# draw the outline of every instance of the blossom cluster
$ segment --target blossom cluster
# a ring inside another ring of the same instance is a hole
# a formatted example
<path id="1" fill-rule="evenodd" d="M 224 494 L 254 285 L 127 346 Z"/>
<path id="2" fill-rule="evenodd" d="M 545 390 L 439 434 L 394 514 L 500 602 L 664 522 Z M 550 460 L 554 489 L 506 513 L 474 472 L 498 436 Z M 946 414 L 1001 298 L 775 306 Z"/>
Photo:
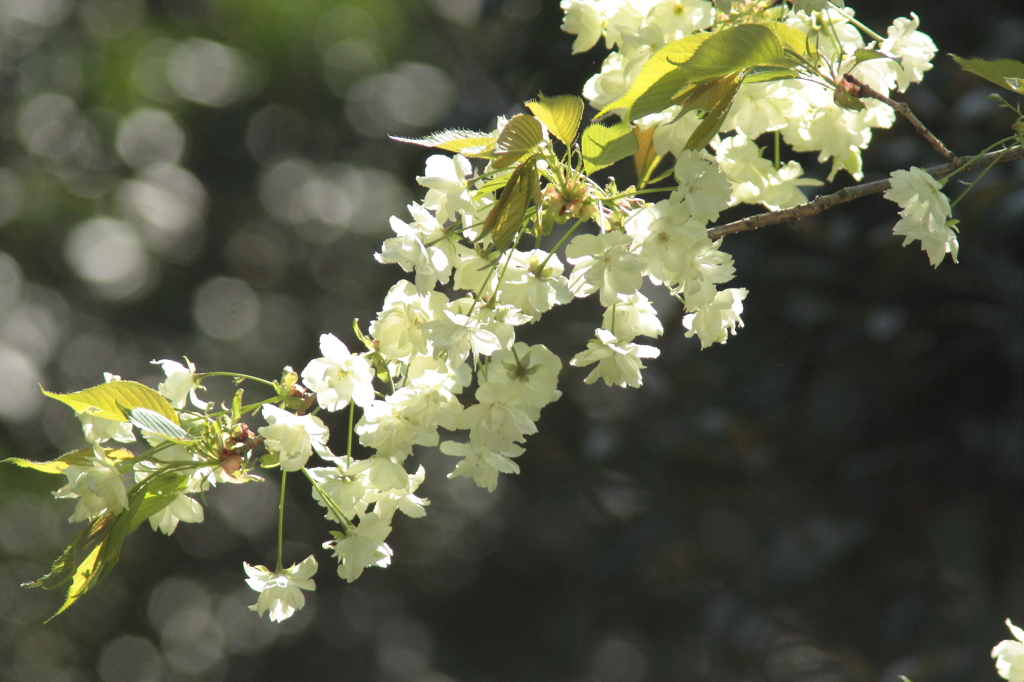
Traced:
<path id="1" fill-rule="evenodd" d="M 816 12 L 789 11 L 780 20 L 805 34 L 823 60 L 822 77 L 742 83 L 714 147 L 714 158 L 732 185 L 731 203 L 761 204 L 770 209 L 785 208 L 804 201 L 800 187 L 814 183 L 802 177 L 804 171 L 796 161 L 776 165 L 763 157 L 756 141 L 765 132 L 776 132 L 795 152 L 818 152 L 818 162 L 832 161 L 829 181 L 842 169 L 858 180 L 863 176 L 861 153 L 870 143 L 873 128 L 888 128 L 894 123 L 894 111 L 882 102 L 867 100 L 859 112 L 841 107 L 834 99 L 835 85 L 848 73 L 883 94 L 905 91 L 910 84 L 921 81 L 938 49 L 930 37 L 919 31 L 919 17 L 897 18 L 883 36 L 866 34 L 867 29 L 856 20 L 853 8 L 832 6 Z M 602 39 L 611 52 L 604 59 L 600 71 L 587 82 L 583 94 L 597 110 L 615 102 L 626 93 L 652 55 L 667 44 L 732 18 L 707 0 L 561 0 L 565 16 L 562 29 L 576 35 L 573 53 L 588 51 Z M 643 121 L 644 125 L 657 126 L 654 138 L 658 153 L 677 155 L 699 122 L 694 111 L 683 116 L 675 106 Z M 889 57 L 860 61 L 856 55 L 861 50 L 872 50 Z"/>
<path id="2" fill-rule="evenodd" d="M 96 405 L 76 408 L 90 447 L 61 462 L 69 482 L 54 495 L 78 500 L 70 521 L 95 521 L 148 507 L 137 500 L 159 500 L 147 514 L 151 527 L 171 535 L 179 522 L 202 522 L 204 509 L 194 496 L 215 485 L 253 480 L 254 448 L 263 445 L 262 466 L 305 475 L 334 529 L 324 547 L 336 557 L 338 576 L 352 582 L 368 568 L 389 566 L 394 552 L 387 543 L 395 513 L 422 518 L 430 501 L 416 494 L 427 472 L 409 463 L 416 447 L 435 447 L 455 460 L 449 477 L 466 477 L 493 492 L 501 474 L 514 474 L 543 407 L 559 398 L 560 358 L 543 345 L 519 341 L 520 332 L 555 307 L 595 295 L 604 312 L 591 340 L 569 362 L 589 370 L 584 382 L 640 387 L 644 360 L 657 357 L 658 349 L 640 341 L 662 335 L 662 322 L 647 295 L 660 286 L 682 304 L 686 336 L 698 338 L 702 348 L 724 342 L 740 328 L 746 288 L 721 288 L 735 277 L 733 259 L 707 231 L 724 210 L 741 202 L 783 209 L 805 201 L 802 187 L 821 183 L 804 178 L 800 163 L 766 159 L 756 140 L 768 132 L 798 152 L 819 152 L 819 161 L 860 178 L 862 150 L 870 143 L 872 129 L 892 125 L 893 111 L 880 101 L 867 101 L 858 109 L 836 103 L 836 83 L 849 73 L 883 94 L 920 81 L 936 49 L 930 38 L 918 31 L 918 18 L 896 19 L 886 38 L 868 40 L 848 7 L 789 13 L 779 17 L 815 47 L 817 76 L 741 83 L 720 129 L 701 151 L 686 148 L 703 119 L 675 105 L 631 123 L 649 135 L 658 158 L 670 158 L 675 187 L 661 200 L 645 203 L 633 191 L 599 186 L 572 163 L 577 120 L 568 134 L 533 118 L 537 136 L 529 150 L 508 161 L 499 152 L 473 154 L 469 144 L 429 157 L 418 183 L 427 191 L 405 219 L 396 216 L 376 258 L 380 263 L 397 265 L 411 277 L 393 285 L 366 331 L 356 329 L 362 349 L 353 350 L 331 333 L 320 336 L 320 355 L 296 374 L 287 367 L 273 399 L 221 411 L 197 397 L 204 378 L 191 363 L 155 360 L 167 376 L 157 389 L 167 408 L 143 402 L 130 419 Z M 573 52 L 588 51 L 602 39 L 611 51 L 584 93 L 596 109 L 618 102 L 659 48 L 715 25 L 740 21 L 705 0 L 563 0 L 564 30 L 577 35 Z M 958 253 L 947 201 L 936 181 L 918 168 L 895 173 L 887 196 L 903 208 L 895 232 L 921 241 L 933 264 Z M 277 570 L 245 564 L 249 585 L 261 594 L 253 609 L 282 621 L 302 606 L 318 564 L 313 556 L 284 570 L 279 555 Z M 332 452 L 329 430 L 317 413 L 351 409 L 352 433 L 368 455 Z M 483 137 L 493 151 L 500 140 L 530 138 L 513 120 L 499 119 L 497 130 Z M 142 456 L 103 443 L 135 441 L 134 425 L 152 448 Z M 252 432 L 240 418 L 258 410 L 266 424 Z M 510 210 L 516 196 L 537 212 Z M 555 137 L 567 146 L 564 155 L 555 154 Z M 880 57 L 863 60 L 863 50 L 875 50 Z M 126 383 L 108 375 L 110 386 Z"/>

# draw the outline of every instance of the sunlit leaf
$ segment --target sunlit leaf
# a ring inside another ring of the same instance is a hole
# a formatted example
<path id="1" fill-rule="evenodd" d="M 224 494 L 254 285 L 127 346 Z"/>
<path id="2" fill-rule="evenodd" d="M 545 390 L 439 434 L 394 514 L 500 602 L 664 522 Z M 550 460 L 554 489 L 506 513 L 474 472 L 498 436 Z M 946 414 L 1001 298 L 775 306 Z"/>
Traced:
<path id="1" fill-rule="evenodd" d="M 177 414 L 166 399 L 156 391 L 140 383 L 129 381 L 114 381 L 72 393 L 64 394 L 53 393 L 43 390 L 44 395 L 69 405 L 77 414 L 89 410 L 93 416 L 115 421 L 124 422 L 129 420 L 122 412 L 121 408 L 129 409 L 144 408 L 157 412 L 176 424 L 180 423 Z"/>
<path id="2" fill-rule="evenodd" d="M 62 474 L 70 466 L 89 466 L 91 460 L 96 457 L 91 447 L 78 450 L 71 451 L 53 460 L 43 462 L 39 462 L 17 458 L 11 458 L 3 459 L 0 463 L 6 463 L 50 474 Z"/>
<path id="3" fill-rule="evenodd" d="M 809 13 L 826 9 L 831 6 L 844 7 L 844 0 L 793 0 L 793 7 L 795 11 L 804 11 Z"/>
<path id="4" fill-rule="evenodd" d="M 172 502 L 187 487 L 188 477 L 180 473 L 164 471 L 139 483 L 131 498 L 130 505 L 125 518 L 126 534 L 135 530 L 141 523 L 162 510 Z"/>
<path id="5" fill-rule="evenodd" d="M 474 191 L 479 194 L 487 194 L 496 192 L 505 186 L 513 173 L 513 169 L 504 169 L 493 174 L 477 183 L 474 188 Z"/>
<path id="6" fill-rule="evenodd" d="M 486 218 L 480 236 L 490 235 L 494 251 L 503 252 L 510 246 L 521 227 L 531 201 L 535 193 L 535 183 L 538 182 L 535 161 L 531 158 L 516 169 Z"/>
<path id="7" fill-rule="evenodd" d="M 1016 60 L 1008 59 L 987 60 L 979 58 L 962 58 L 955 55 L 950 55 L 963 69 L 1002 87 L 1019 94 L 1024 94 L 1024 63 Z"/>
<path id="8" fill-rule="evenodd" d="M 434 133 L 422 138 L 405 138 L 391 135 L 392 140 L 428 147 L 432 147 L 473 157 L 487 155 L 494 149 L 495 137 L 490 134 L 458 129 L 452 129 Z"/>
<path id="9" fill-rule="evenodd" d="M 754 83 L 794 79 L 799 77 L 799 74 L 794 70 L 786 68 L 774 67 L 755 67 L 747 72 L 744 83 Z"/>
<path id="10" fill-rule="evenodd" d="M 719 131 L 735 98 L 743 79 L 742 74 L 734 74 L 734 76 L 723 79 L 723 89 L 720 97 L 713 109 L 707 113 L 699 126 L 691 135 L 685 147 L 686 150 L 699 150 L 705 147 Z"/>
<path id="11" fill-rule="evenodd" d="M 842 87 L 837 87 L 834 92 L 833 97 L 834 103 L 838 106 L 851 111 L 861 111 L 866 108 L 863 102 L 858 98 L 852 95 L 849 91 Z"/>
<path id="12" fill-rule="evenodd" d="M 581 142 L 581 149 L 586 172 L 589 174 L 606 167 L 639 151 L 639 142 L 637 136 L 626 122 L 620 122 L 608 128 L 596 122 L 584 130 Z"/>
<path id="13" fill-rule="evenodd" d="M 540 121 L 532 115 L 518 114 L 508 121 L 498 138 L 494 148 L 495 159 L 491 167 L 498 168 L 506 168 L 534 149 L 544 138 L 543 128 Z"/>
<path id="14" fill-rule="evenodd" d="M 779 39 L 771 29 L 762 24 L 742 24 L 718 31 L 705 41 L 682 67 L 689 82 L 698 82 L 731 74 L 761 65 L 773 65 L 784 60 L 784 52 Z"/>
<path id="15" fill-rule="evenodd" d="M 742 80 L 742 76 L 737 74 L 730 74 L 726 76 L 709 80 L 692 87 L 683 93 L 676 101 L 682 108 L 682 114 L 694 110 L 709 111 L 715 109 L 724 98 L 732 98 L 735 94 L 734 89 L 737 79 Z"/>
<path id="16" fill-rule="evenodd" d="M 189 434 L 179 426 L 159 413 L 145 408 L 137 408 L 133 410 L 126 410 L 126 414 L 129 418 L 132 424 L 141 429 L 176 440 L 185 440 L 189 438 Z"/>
<path id="17" fill-rule="evenodd" d="M 866 49 L 859 49 L 854 52 L 855 65 L 868 61 L 879 59 L 891 59 L 890 56 L 876 50 Z"/>
<path id="18" fill-rule="evenodd" d="M 633 111 L 640 97 L 644 98 L 645 103 L 641 108 L 650 113 L 662 110 L 670 105 L 672 95 L 685 85 L 685 77 L 681 80 L 669 78 L 662 82 L 663 78 L 679 70 L 679 66 L 688 60 L 705 41 L 712 36 L 708 33 L 699 33 L 671 42 L 657 52 L 645 63 L 633 84 L 625 95 L 603 108 L 597 117 L 601 117 L 613 110 L 623 108 Z"/>
<path id="19" fill-rule="evenodd" d="M 762 24 L 761 25 L 768 29 L 777 37 L 782 47 L 813 61 L 817 58 L 817 54 L 815 47 L 809 40 L 807 34 L 794 27 L 779 21 L 775 21 Z"/>
<path id="20" fill-rule="evenodd" d="M 637 129 L 634 131 L 638 142 L 638 150 L 633 156 L 638 181 L 645 182 L 648 176 L 660 160 L 661 157 L 656 152 L 653 141 L 656 129 L 655 125 L 644 129 Z"/>
<path id="21" fill-rule="evenodd" d="M 540 93 L 538 100 L 525 103 L 527 107 L 548 129 L 551 133 L 565 144 L 570 145 L 575 139 L 584 109 L 583 99 L 573 95 L 566 95 L 549 98 Z"/>
<path id="22" fill-rule="evenodd" d="M 779 39 L 771 29 L 759 24 L 743 24 L 721 30 L 702 41 L 690 57 L 675 70 L 666 72 L 661 78 L 638 96 L 630 107 L 628 117 L 631 121 L 663 110 L 675 102 L 689 90 L 704 82 L 742 72 L 757 66 L 791 66 L 797 63 L 785 54 Z"/>

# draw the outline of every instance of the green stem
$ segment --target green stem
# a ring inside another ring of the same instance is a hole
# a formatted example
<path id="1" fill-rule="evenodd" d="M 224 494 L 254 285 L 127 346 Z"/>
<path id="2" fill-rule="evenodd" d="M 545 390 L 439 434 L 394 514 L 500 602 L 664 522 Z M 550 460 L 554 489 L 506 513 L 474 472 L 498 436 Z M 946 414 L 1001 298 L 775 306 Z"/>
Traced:
<path id="1" fill-rule="evenodd" d="M 346 452 L 346 465 L 350 466 L 352 463 L 353 433 L 354 431 L 354 420 L 355 404 L 350 401 L 349 408 L 349 417 Z"/>
<path id="2" fill-rule="evenodd" d="M 780 134 L 777 129 L 774 133 L 774 167 L 777 172 L 781 166 L 780 155 Z"/>
<path id="3" fill-rule="evenodd" d="M 205 372 L 203 373 L 198 373 L 194 375 L 197 380 L 200 379 L 213 376 L 221 376 L 232 377 L 241 380 L 249 380 L 264 384 L 272 388 L 276 388 L 274 382 L 257 377 L 249 375 L 232 372 Z"/>
<path id="4" fill-rule="evenodd" d="M 331 512 L 341 519 L 343 530 L 354 525 L 342 512 L 340 508 L 326 493 L 308 471 L 304 466 L 301 470 L 325 503 L 329 510 Z"/>
<path id="5" fill-rule="evenodd" d="M 969 168 L 972 161 L 984 155 L 995 148 L 1008 142 L 1016 139 L 1014 135 L 998 141 L 987 147 L 973 157 L 967 160 L 959 167 L 944 178 L 943 181 L 945 183 L 960 173 Z M 1011 149 L 1007 147 L 997 158 L 997 162 Z"/>
<path id="6" fill-rule="evenodd" d="M 280 573 L 283 569 L 282 557 L 283 553 L 283 524 L 286 482 L 287 471 L 282 471 L 280 491 L 278 526 L 277 549 L 277 559 L 275 573 Z"/>
<path id="7" fill-rule="evenodd" d="M 537 269 L 538 272 L 543 273 L 546 264 L 550 259 L 558 250 L 563 244 L 584 221 L 581 217 L 570 228 L 559 240 L 554 247 L 548 254 Z"/>
<path id="8" fill-rule="evenodd" d="M 830 2 L 832 9 L 848 20 L 852 24 L 860 30 L 881 43 L 886 39 L 853 17 L 848 15 L 841 11 L 843 9 Z"/>
<path id="9" fill-rule="evenodd" d="M 1010 149 L 1006 149 L 982 171 L 950 205 L 951 209 L 955 207 L 973 188 L 985 175 L 995 165 L 1000 162 L 1003 157 Z"/>

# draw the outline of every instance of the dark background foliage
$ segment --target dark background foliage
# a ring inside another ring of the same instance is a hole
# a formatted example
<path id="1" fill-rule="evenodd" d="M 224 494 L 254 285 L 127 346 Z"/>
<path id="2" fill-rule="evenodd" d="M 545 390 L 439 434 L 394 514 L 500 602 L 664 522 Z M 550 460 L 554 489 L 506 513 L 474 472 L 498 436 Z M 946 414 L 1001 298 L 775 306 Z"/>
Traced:
<path id="1" fill-rule="evenodd" d="M 73 531 L 64 520 L 72 505 L 49 498 L 56 479 L 8 467 L 0 468 L 0 681 L 268 680 L 529 680 L 894 681 L 902 673 L 919 682 L 996 679 L 988 651 L 1005 636 L 1004 617 L 1024 622 L 1024 456 L 1022 440 L 1024 166 L 994 168 L 960 205 L 962 262 L 931 269 L 924 254 L 891 236 L 895 207 L 878 196 L 796 224 L 727 238 L 741 285 L 750 289 L 740 336 L 706 351 L 682 335 L 679 310 L 662 300 L 666 333 L 638 391 L 585 386 L 582 370 L 565 369 L 562 400 L 547 409 L 521 463 L 523 471 L 488 494 L 464 479 L 444 480 L 453 463 L 435 450 L 417 455 L 428 469 L 426 519 L 396 519 L 393 566 L 369 570 L 351 586 L 335 578 L 322 542 L 328 530 L 302 484 L 288 485 L 286 562 L 315 553 L 322 568 L 305 610 L 278 627 L 245 610 L 256 595 L 243 584 L 242 562 L 273 564 L 277 483 L 218 488 L 207 495 L 207 521 L 164 537 L 144 527 L 128 540 L 114 575 L 64 615 L 43 626 L 63 596 L 17 587 L 45 572 Z M 66 392 L 100 382 L 103 370 L 155 385 L 161 376 L 149 359 L 187 355 L 203 370 L 232 370 L 272 377 L 315 356 L 317 335 L 330 330 L 354 346 L 351 318 L 370 320 L 399 271 L 373 261 L 391 214 L 403 215 L 427 152 L 386 139 L 446 127 L 488 128 L 536 94 L 578 93 L 604 53 L 570 56 L 571 37 L 559 32 L 560 10 L 548 0 L 364 0 L 357 2 L 245 0 L 3 0 L 0 13 L 0 455 L 47 459 L 82 442 L 76 421 L 62 405 L 43 403 L 35 384 Z M 858 17 L 878 30 L 916 10 L 943 53 L 1024 58 L 1024 24 L 1017 6 L 985 0 L 972 3 L 858 5 Z M 1010 119 L 985 97 L 991 89 L 940 55 L 925 81 L 905 96 L 926 123 L 957 153 L 977 151 L 1004 135 Z M 866 180 L 940 159 L 900 121 L 865 153 Z M 593 332 L 597 310 L 579 301 L 522 334 L 570 358 Z M 124 121 L 140 108 L 166 112 L 180 128 L 153 121 L 132 139 Z"/>

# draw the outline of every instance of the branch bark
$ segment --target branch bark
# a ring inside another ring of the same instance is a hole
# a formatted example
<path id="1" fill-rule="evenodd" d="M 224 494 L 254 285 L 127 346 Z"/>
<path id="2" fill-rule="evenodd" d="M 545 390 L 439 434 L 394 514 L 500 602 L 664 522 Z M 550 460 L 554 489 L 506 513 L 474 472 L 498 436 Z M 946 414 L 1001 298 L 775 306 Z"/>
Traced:
<path id="1" fill-rule="evenodd" d="M 927 141 L 941 155 L 951 163 L 956 161 L 956 155 L 951 151 L 932 133 L 921 122 L 906 103 L 898 102 L 879 92 L 849 74 L 844 74 L 844 81 L 851 86 L 853 96 L 860 98 L 866 97 L 875 99 L 884 103 L 903 116 L 914 128 L 917 133 Z"/>
<path id="2" fill-rule="evenodd" d="M 820 196 L 809 202 L 791 208 L 768 212 L 708 229 L 708 233 L 712 240 L 731 234 L 752 230 L 771 225 L 793 221 L 819 214 L 835 206 L 867 195 L 885 192 L 892 186 L 889 178 L 844 188 L 831 194 Z M 977 157 L 958 157 L 949 163 L 925 169 L 931 175 L 937 179 L 941 179 L 960 169 L 967 171 L 987 166 L 997 160 L 1001 163 L 1024 159 L 1024 145 L 1017 145 L 1007 149 L 994 151 Z"/>

